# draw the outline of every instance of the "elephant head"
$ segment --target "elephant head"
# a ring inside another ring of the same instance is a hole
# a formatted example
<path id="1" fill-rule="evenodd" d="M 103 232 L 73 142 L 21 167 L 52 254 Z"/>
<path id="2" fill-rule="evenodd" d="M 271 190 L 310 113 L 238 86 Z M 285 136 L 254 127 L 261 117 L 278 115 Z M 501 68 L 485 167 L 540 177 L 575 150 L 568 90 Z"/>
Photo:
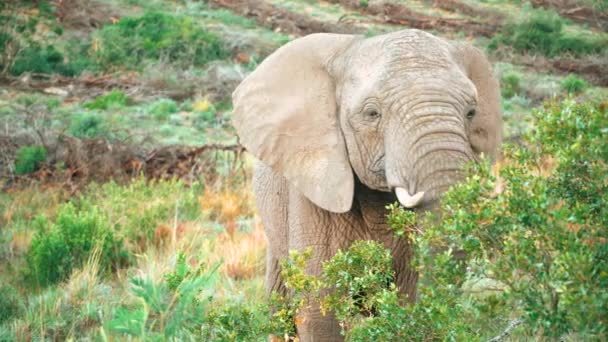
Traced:
<path id="1" fill-rule="evenodd" d="M 360 36 L 333 34 L 315 34 L 292 41 L 276 51 L 239 85 L 233 94 L 234 110 L 233 122 L 243 145 L 260 160 L 287 179 L 295 188 L 319 207 L 337 213 L 349 211 L 353 201 L 355 178 L 371 189 L 395 193 L 403 206 L 412 207 L 435 202 L 443 191 L 462 178 L 462 163 L 477 159 L 482 153 L 494 158 L 501 140 L 501 119 L 499 86 L 492 75 L 491 66 L 481 51 L 467 44 L 448 41 L 418 30 L 405 30 L 370 38 Z"/>

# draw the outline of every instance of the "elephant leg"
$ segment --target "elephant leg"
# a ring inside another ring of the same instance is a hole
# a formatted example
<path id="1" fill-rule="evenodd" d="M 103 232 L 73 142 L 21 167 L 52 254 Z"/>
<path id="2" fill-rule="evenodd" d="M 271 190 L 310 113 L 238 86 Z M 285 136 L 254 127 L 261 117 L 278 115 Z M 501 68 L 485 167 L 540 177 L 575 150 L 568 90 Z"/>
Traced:
<path id="1" fill-rule="evenodd" d="M 335 214 L 319 208 L 295 190 L 291 190 L 289 198 L 289 227 L 290 231 L 289 240 L 289 249 L 302 251 L 312 247 L 312 257 L 307 263 L 306 274 L 317 276 L 322 275 L 322 262 L 331 258 L 339 248 L 347 248 L 352 241 L 356 240 L 356 236 L 349 234 L 354 229 L 349 229 L 353 221 L 349 214 Z M 318 302 L 311 300 L 308 306 L 302 310 L 297 320 L 297 328 L 298 336 L 302 342 L 333 341 L 341 341 L 345 339 L 341 334 L 341 329 L 337 321 L 332 313 L 322 314 Z"/>
<path id="2" fill-rule="evenodd" d="M 254 166 L 254 176 L 253 178 L 254 190 L 260 218 L 264 227 L 268 243 L 266 263 L 266 285 L 268 296 L 274 291 L 278 291 L 281 295 L 285 295 L 286 293 L 280 273 L 280 261 L 288 257 L 288 228 L 287 217 L 288 185 L 284 178 L 259 161 Z"/>

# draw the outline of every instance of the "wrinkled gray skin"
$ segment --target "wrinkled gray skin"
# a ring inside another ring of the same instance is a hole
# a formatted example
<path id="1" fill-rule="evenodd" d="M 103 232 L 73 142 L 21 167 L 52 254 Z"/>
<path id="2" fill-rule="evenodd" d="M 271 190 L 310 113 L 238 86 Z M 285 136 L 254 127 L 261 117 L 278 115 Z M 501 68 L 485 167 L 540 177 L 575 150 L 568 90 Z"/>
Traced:
<path id="1" fill-rule="evenodd" d="M 486 58 L 480 51 L 466 44 L 448 41 L 418 30 L 406 30 L 370 38 L 349 35 L 317 34 L 298 39 L 277 50 L 241 83 L 233 95 L 235 109 L 233 122 L 243 144 L 257 159 L 254 175 L 254 188 L 258 209 L 268 237 L 267 276 L 267 291 L 286 292 L 280 276 L 279 261 L 287 257 L 289 250 L 313 249 L 313 257 L 307 265 L 307 272 L 317 275 L 321 273 L 321 261 L 329 259 L 339 249 L 346 249 L 355 241 L 365 239 L 381 241 L 392 250 L 397 285 L 404 294 L 415 301 L 417 273 L 407 265 L 412 255 L 406 241 L 394 237 L 387 228 L 385 205 L 397 201 L 395 192 L 398 187 L 410 195 L 421 194 L 422 200 L 406 204 L 416 211 L 432 208 L 441 193 L 462 178 L 461 165 L 484 154 L 494 158 L 501 140 L 501 120 L 499 88 Z M 297 328 L 301 341 L 336 341 L 342 339 L 339 326 L 331 315 L 324 316 L 314 307 L 306 313 Z"/>

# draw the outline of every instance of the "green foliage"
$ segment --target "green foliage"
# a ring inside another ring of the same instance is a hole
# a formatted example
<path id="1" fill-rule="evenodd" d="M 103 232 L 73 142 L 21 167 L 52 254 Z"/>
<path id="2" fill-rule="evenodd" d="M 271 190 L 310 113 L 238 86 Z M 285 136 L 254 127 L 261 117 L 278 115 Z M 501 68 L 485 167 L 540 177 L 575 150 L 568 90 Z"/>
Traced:
<path id="1" fill-rule="evenodd" d="M 278 336 L 295 336 L 296 332 L 295 320 L 298 314 L 307 304 L 308 306 L 310 300 L 315 298 L 322 285 L 320 280 L 313 276 L 305 274 L 304 270 L 306 263 L 312 256 L 312 247 L 302 252 L 294 251 L 290 251 L 290 256 L 288 259 L 281 261 L 281 275 L 286 287 L 292 291 L 292 293 L 289 298 L 281 296 L 275 293 L 271 299 L 271 303 L 274 309 L 272 320 L 274 323 L 273 331 L 278 332 Z"/>
<path id="2" fill-rule="evenodd" d="M 73 269 L 80 267 L 88 260 L 95 249 L 99 249 L 99 260 L 100 270 L 109 271 L 125 263 L 126 256 L 122 246 L 122 241 L 114 235 L 104 217 L 97 208 L 92 206 L 87 208 L 78 208 L 70 202 L 60 207 L 55 223 L 51 223 L 43 217 L 39 217 L 35 220 L 36 232 L 26 256 L 27 260 L 29 276 L 35 283 L 44 286 L 64 280 L 69 276 Z"/>
<path id="3" fill-rule="evenodd" d="M 85 108 L 93 110 L 93 109 L 104 110 L 119 108 L 127 106 L 132 102 L 132 99 L 127 96 L 123 91 L 119 90 L 113 90 L 106 94 L 97 97 L 92 101 L 85 103 L 84 106 Z"/>
<path id="4" fill-rule="evenodd" d="M 122 18 L 118 23 L 105 26 L 94 35 L 99 47 L 92 53 L 98 63 L 107 69 L 118 66 L 134 69 L 141 67 L 143 61 L 149 59 L 156 60 L 161 59 L 171 62 L 186 65 L 203 65 L 209 61 L 226 58 L 230 53 L 225 50 L 221 41 L 218 37 L 202 28 L 191 17 L 174 16 L 157 12 L 147 12 L 140 18 Z"/>
<path id="5" fill-rule="evenodd" d="M 335 312 L 347 339 L 353 341 L 386 340 L 454 340 L 481 341 L 496 336 L 510 324 L 521 325 L 514 336 L 560 339 L 566 338 L 602 340 L 606 337 L 607 316 L 605 303 L 608 296 L 608 203 L 608 146 L 605 142 L 608 124 L 607 104 L 580 104 L 567 100 L 560 104 L 555 103 L 533 113 L 536 129 L 527 139 L 533 148 L 507 147 L 504 154 L 507 161 L 497 173 L 485 162 L 469 166 L 467 181 L 453 187 L 443 196 L 440 213 L 417 214 L 389 204 L 388 222 L 395 234 L 411 239 L 415 248 L 414 265 L 420 274 L 417 302 L 409 302 L 401 297 L 394 284 L 390 253 L 379 242 L 359 241 L 324 263 L 323 274 L 317 278 L 303 273 L 307 254 L 291 253 L 292 262 L 283 264 L 283 277 L 295 300 L 283 307 L 292 319 L 308 298 L 318 298 L 322 309 Z M 328 294 L 322 295 L 324 289 L 330 289 Z"/>
<path id="6" fill-rule="evenodd" d="M 160 120 L 164 120 L 168 119 L 170 115 L 176 113 L 179 109 L 179 108 L 176 102 L 170 99 L 160 99 L 153 103 L 150 108 L 150 112 L 156 119 Z"/>
<path id="7" fill-rule="evenodd" d="M 501 33 L 493 38 L 489 46 L 494 49 L 502 44 L 512 46 L 517 52 L 538 53 L 551 57 L 565 53 L 569 53 L 577 56 L 605 51 L 608 41 L 604 36 L 595 37 L 591 37 L 564 32 L 564 21 L 558 14 L 553 11 L 540 9 L 533 9 L 528 16 L 518 22 L 513 22 L 506 25 Z"/>
<path id="8" fill-rule="evenodd" d="M 208 341 L 228 342 L 235 341 L 267 341 L 272 326 L 269 320 L 270 314 L 266 305 L 253 305 L 246 303 L 235 302 L 233 303 L 229 302 L 213 306 L 212 307 L 202 328 L 202 332 L 203 340 Z"/>
<path id="9" fill-rule="evenodd" d="M 109 138 L 111 134 L 109 128 L 105 122 L 102 115 L 94 113 L 84 112 L 86 113 L 77 114 L 72 117 L 69 124 L 68 131 L 72 136 L 83 139 L 89 138 L 104 137 Z"/>
<path id="10" fill-rule="evenodd" d="M 520 94 L 521 90 L 521 84 L 520 86 L 521 78 L 520 73 L 510 72 L 503 75 L 501 79 L 501 92 L 503 97 L 507 98 L 511 98 L 516 95 Z"/>
<path id="11" fill-rule="evenodd" d="M 24 309 L 24 305 L 23 300 L 20 295 L 16 288 L 7 284 L 0 283 L 0 293 L 2 294 L 0 297 L 0 324 L 1 324 L 15 318 L 19 317 L 23 313 Z"/>
<path id="12" fill-rule="evenodd" d="M 161 223 L 172 222 L 176 219 L 180 221 L 194 220 L 200 216 L 200 205 L 197 199 L 202 187 L 197 182 L 187 186 L 181 181 L 175 180 L 157 181 L 148 181 L 143 177 L 138 177 L 125 186 L 112 182 L 99 185 L 94 184 L 89 187 L 83 197 L 76 202 L 81 206 L 96 206 L 103 209 L 108 221 L 113 225 L 113 230 L 119 232 L 132 241 L 146 242 L 152 240 L 155 228 Z M 150 198 L 155 198 L 155 201 L 150 201 Z"/>
<path id="13" fill-rule="evenodd" d="M 476 174 L 465 183 L 455 187 L 445 196 L 442 206 L 444 213 L 440 223 L 424 231 L 418 240 L 423 262 L 422 274 L 434 288 L 443 291 L 459 301 L 468 287 L 470 291 L 483 292 L 484 296 L 470 296 L 471 308 L 459 317 L 473 316 L 514 318 L 506 314 L 521 314 L 527 330 L 536 335 L 559 338 L 572 333 L 599 338 L 606 333 L 605 301 L 608 297 L 607 249 L 607 222 L 608 186 L 604 180 L 608 170 L 608 151 L 605 140 L 608 117 L 604 104 L 578 104 L 569 100 L 559 104 L 551 104 L 544 110 L 534 112 L 536 130 L 529 139 L 538 147 L 532 150 L 512 147 L 505 151 L 508 162 L 495 177 L 486 164 L 477 166 Z"/>
<path id="14" fill-rule="evenodd" d="M 75 63 L 71 63 L 65 59 L 64 55 L 60 52 L 52 45 L 42 46 L 36 43 L 32 43 L 22 50 L 16 57 L 11 68 L 11 74 L 18 76 L 25 72 L 49 74 L 59 74 L 65 76 L 74 76 L 79 74 L 86 68 L 90 67 L 91 64 L 88 60 L 81 58 Z"/>
<path id="15" fill-rule="evenodd" d="M 382 293 L 394 283 L 394 272 L 392 268 L 390 251 L 377 242 L 369 241 L 357 241 L 346 251 L 340 251 L 328 262 L 323 264 L 323 283 L 335 285 L 331 293 L 324 298 L 322 306 L 324 310 L 331 308 L 335 311 L 337 319 L 350 322 L 345 327 L 354 325 L 359 316 L 366 317 L 374 315 L 377 310 L 377 295 Z"/>
<path id="16" fill-rule="evenodd" d="M 16 155 L 15 170 L 15 174 L 21 175 L 31 173 L 39 169 L 41 163 L 45 161 L 47 157 L 47 153 L 46 149 L 42 146 L 26 146 L 19 149 Z"/>
<path id="17" fill-rule="evenodd" d="M 560 85 L 562 89 L 569 94 L 578 94 L 582 92 L 590 86 L 585 80 L 580 78 L 573 74 L 570 74 L 569 76 L 563 79 Z"/>
<path id="18" fill-rule="evenodd" d="M 367 0 L 360 0 L 359 2 L 359 6 L 362 7 L 368 7 L 369 5 L 369 1 Z"/>

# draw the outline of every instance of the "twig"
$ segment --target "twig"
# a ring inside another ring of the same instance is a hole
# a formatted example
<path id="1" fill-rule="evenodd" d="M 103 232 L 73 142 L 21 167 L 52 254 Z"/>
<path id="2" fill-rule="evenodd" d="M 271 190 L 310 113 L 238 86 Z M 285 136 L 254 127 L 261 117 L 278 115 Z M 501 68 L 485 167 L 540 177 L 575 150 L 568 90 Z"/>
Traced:
<path id="1" fill-rule="evenodd" d="M 497 342 L 501 341 L 510 335 L 510 333 L 518 326 L 525 322 L 524 321 L 523 319 L 516 319 L 512 321 L 511 321 L 504 331 L 498 335 L 491 339 L 486 342 Z"/>

